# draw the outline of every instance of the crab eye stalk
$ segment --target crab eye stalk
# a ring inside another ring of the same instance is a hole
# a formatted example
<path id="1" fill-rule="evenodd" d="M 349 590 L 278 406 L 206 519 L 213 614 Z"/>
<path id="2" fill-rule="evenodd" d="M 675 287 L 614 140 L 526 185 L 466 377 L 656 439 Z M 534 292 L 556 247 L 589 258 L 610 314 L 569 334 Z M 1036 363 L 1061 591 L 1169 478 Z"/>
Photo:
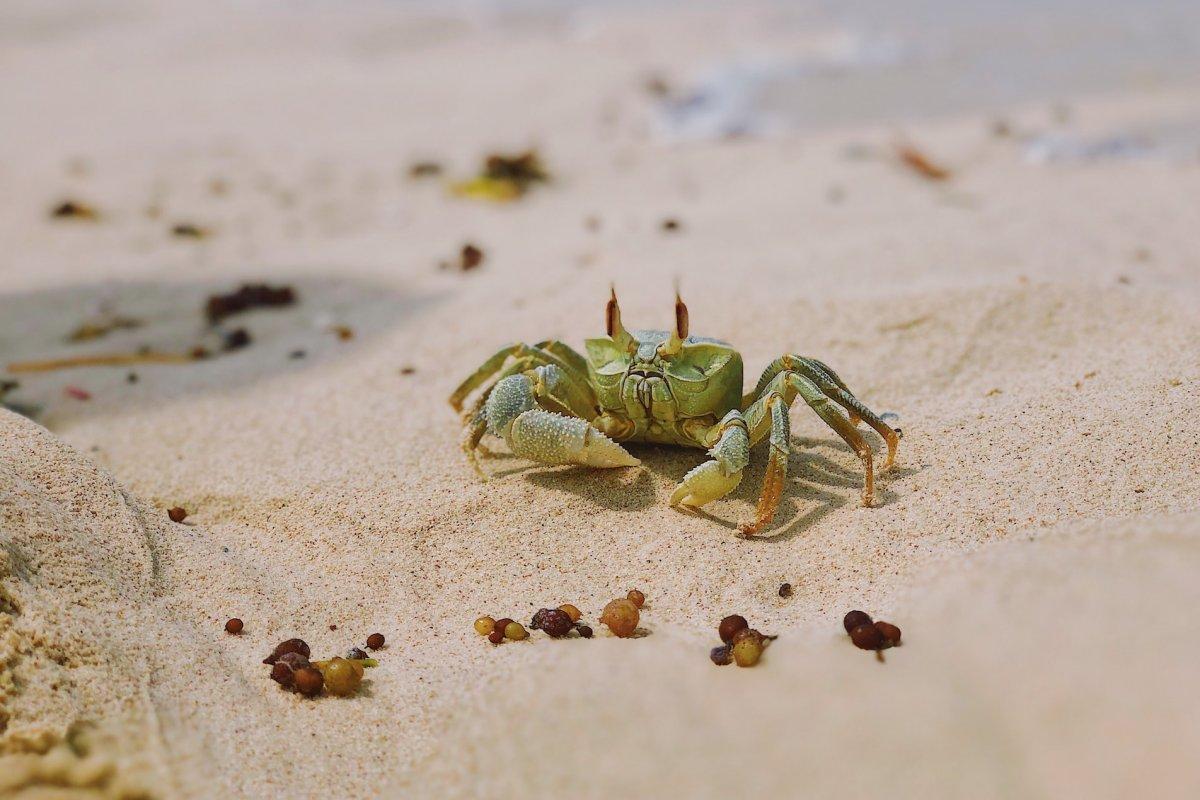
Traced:
<path id="1" fill-rule="evenodd" d="M 675 324 L 669 341 L 663 344 L 660 351 L 662 355 L 674 355 L 680 352 L 684 341 L 688 338 L 689 322 L 689 316 L 687 307 L 682 300 L 677 289 L 675 301 Z"/>
<path id="2" fill-rule="evenodd" d="M 614 285 L 611 290 L 611 295 L 606 308 L 606 328 L 608 336 L 620 346 L 628 348 L 633 341 L 633 337 L 623 327 L 617 298 Z"/>

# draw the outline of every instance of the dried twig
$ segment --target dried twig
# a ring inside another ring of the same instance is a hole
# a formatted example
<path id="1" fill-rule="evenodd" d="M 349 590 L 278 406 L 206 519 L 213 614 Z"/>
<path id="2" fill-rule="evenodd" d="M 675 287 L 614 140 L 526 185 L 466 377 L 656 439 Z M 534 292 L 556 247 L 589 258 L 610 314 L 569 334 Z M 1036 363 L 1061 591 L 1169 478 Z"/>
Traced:
<path id="1" fill-rule="evenodd" d="M 124 366 L 150 363 L 179 364 L 193 362 L 196 358 L 189 354 L 154 352 L 136 353 L 106 354 L 66 357 L 66 358 L 12 362 L 7 365 L 7 371 L 13 374 L 43 372 L 72 368 L 96 366 Z"/>

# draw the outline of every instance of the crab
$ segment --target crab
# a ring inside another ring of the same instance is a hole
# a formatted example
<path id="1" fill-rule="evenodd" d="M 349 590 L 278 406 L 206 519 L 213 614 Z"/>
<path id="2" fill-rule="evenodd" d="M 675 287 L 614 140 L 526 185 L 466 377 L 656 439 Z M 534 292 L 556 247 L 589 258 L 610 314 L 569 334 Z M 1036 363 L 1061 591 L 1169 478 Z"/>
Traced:
<path id="1" fill-rule="evenodd" d="M 874 505 L 875 481 L 872 449 L 857 426 L 864 421 L 886 441 L 885 471 L 893 465 L 902 431 L 894 429 L 857 399 L 835 371 L 817 359 L 788 354 L 771 361 L 750 393 L 743 395 L 743 363 L 739 352 L 722 340 L 689 335 L 689 311 L 676 291 L 674 330 L 627 330 L 623 325 L 614 287 L 606 309 L 606 336 L 585 340 L 586 357 L 559 340 L 546 340 L 533 345 L 517 343 L 501 348 L 460 384 L 448 400 L 453 408 L 462 413 L 465 401 L 478 390 L 478 395 L 464 414 L 462 447 L 477 473 L 486 481 L 478 456 L 488 453 L 481 443 L 485 433 L 505 440 L 513 455 L 547 465 L 573 464 L 601 468 L 633 467 L 641 463 L 620 442 L 648 442 L 706 449 L 710 458 L 687 473 L 671 495 L 670 506 L 695 510 L 730 493 L 740 484 L 752 447 L 766 439 L 769 443 L 768 461 L 754 519 L 738 526 L 742 535 L 756 535 L 772 522 L 784 489 L 790 446 L 789 408 L 798 396 L 858 455 L 864 470 L 862 506 Z"/>

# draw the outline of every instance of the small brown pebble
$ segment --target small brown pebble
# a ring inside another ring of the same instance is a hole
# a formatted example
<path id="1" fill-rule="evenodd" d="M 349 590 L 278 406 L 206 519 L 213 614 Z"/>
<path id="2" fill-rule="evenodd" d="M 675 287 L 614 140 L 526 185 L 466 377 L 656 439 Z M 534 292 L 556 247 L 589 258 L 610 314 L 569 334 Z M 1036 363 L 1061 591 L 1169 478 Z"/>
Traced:
<path id="1" fill-rule="evenodd" d="M 463 272 L 472 270 L 480 266 L 484 260 L 484 251 L 472 243 L 463 244 L 460 255 L 460 268 Z"/>
<path id="2" fill-rule="evenodd" d="M 52 209 L 51 216 L 55 218 L 70 218 L 94 220 L 98 215 L 95 209 L 82 202 L 67 200 Z"/>
<path id="3" fill-rule="evenodd" d="M 377 650 L 384 646 L 385 638 L 383 634 L 379 633 L 373 633 L 366 639 L 366 646 L 372 650 Z"/>
<path id="4" fill-rule="evenodd" d="M 442 174 L 443 168 L 440 163 L 432 161 L 420 161 L 412 164 L 409 168 L 408 173 L 410 178 L 419 178 L 432 177 Z"/>
<path id="5" fill-rule="evenodd" d="M 740 631 L 748 628 L 748 622 L 742 615 L 731 615 L 722 619 L 719 625 L 718 630 L 719 636 L 723 642 L 727 643 L 731 642 L 736 634 Z"/>
<path id="6" fill-rule="evenodd" d="M 136 384 L 139 380 L 139 375 L 135 372 L 129 372 L 126 377 L 126 382 L 130 384 Z"/>
<path id="7" fill-rule="evenodd" d="M 843 622 L 846 632 L 849 633 L 855 628 L 865 624 L 868 625 L 872 623 L 872 618 L 863 611 L 853 610 L 845 615 Z"/>
<path id="8" fill-rule="evenodd" d="M 330 624 L 329 626 L 329 630 L 332 631 L 336 631 L 337 629 L 337 625 L 335 624 Z"/>
<path id="9" fill-rule="evenodd" d="M 680 221 L 674 218 L 667 218 L 662 221 L 661 226 L 662 230 L 670 232 L 677 231 L 682 227 Z"/>
<path id="10" fill-rule="evenodd" d="M 295 670 L 293 678 L 295 689 L 306 697 L 314 697 L 322 691 L 324 684 L 324 677 L 318 669 L 308 666 Z"/>
<path id="11" fill-rule="evenodd" d="M 243 621 L 238 618 L 230 618 L 225 624 L 225 631 L 231 634 L 240 634 L 243 629 Z"/>
<path id="12" fill-rule="evenodd" d="M 223 335 L 222 349 L 227 352 L 244 348 L 250 344 L 252 340 L 248 331 L 244 328 L 237 328 Z"/>
<path id="13" fill-rule="evenodd" d="M 710 659 L 715 664 L 719 666 L 727 665 L 732 662 L 732 654 L 730 646 L 728 644 L 715 647 L 710 651 Z"/>
<path id="14" fill-rule="evenodd" d="M 268 664 L 273 664 L 286 654 L 291 653 L 298 653 L 306 659 L 311 655 L 311 651 L 307 643 L 301 639 L 297 638 L 293 638 L 280 643 L 276 646 L 271 655 L 264 659 L 263 663 Z"/>
<path id="15" fill-rule="evenodd" d="M 530 626 L 535 629 L 540 629 L 553 638 L 560 638 L 567 635 L 573 627 L 573 622 L 567 612 L 560 609 L 548 609 L 542 608 L 535 614 Z"/>
<path id="16" fill-rule="evenodd" d="M 855 646 L 861 649 L 870 650 L 876 650 L 883 646 L 884 642 L 884 637 L 873 624 L 862 624 L 850 631 L 850 637 Z"/>
<path id="17" fill-rule="evenodd" d="M 576 626 L 576 629 L 582 638 L 588 639 L 592 638 L 594 634 L 593 630 L 590 626 L 581 624 Z"/>
<path id="18" fill-rule="evenodd" d="M 405 375 L 413 375 L 416 371 L 415 367 L 409 366 L 405 366 L 400 369 L 400 374 Z"/>
<path id="19" fill-rule="evenodd" d="M 181 523 L 188 516 L 188 512 L 183 507 L 174 507 L 168 510 L 168 516 L 172 522 Z"/>
<path id="20" fill-rule="evenodd" d="M 787 582 L 781 584 L 778 590 L 778 596 L 782 598 L 790 598 L 793 594 L 793 588 L 791 584 Z"/>
<path id="21" fill-rule="evenodd" d="M 645 595 L 639 590 L 633 589 L 628 592 L 627 597 L 635 605 L 640 609 L 644 606 L 645 600 Z"/>
<path id="22" fill-rule="evenodd" d="M 494 628 L 502 632 L 508 623 L 515 621 L 510 618 L 502 618 L 495 621 Z"/>
<path id="23" fill-rule="evenodd" d="M 334 325 L 330 330 L 337 336 L 340 341 L 348 341 L 353 339 L 355 335 L 354 330 L 348 326 L 342 325 Z"/>
<path id="24" fill-rule="evenodd" d="M 901 640 L 901 630 L 896 626 L 890 623 L 881 621 L 876 621 L 874 626 L 884 639 L 887 646 L 895 646 L 899 644 Z"/>
<path id="25" fill-rule="evenodd" d="M 503 642 L 504 638 L 504 629 L 497 626 L 488 636 L 489 641 L 494 644 L 499 644 Z"/>
<path id="26" fill-rule="evenodd" d="M 188 223 L 181 223 L 173 226 L 171 230 L 172 235 L 176 237 L 185 238 L 201 239 L 209 235 L 210 231 L 194 224 Z"/>

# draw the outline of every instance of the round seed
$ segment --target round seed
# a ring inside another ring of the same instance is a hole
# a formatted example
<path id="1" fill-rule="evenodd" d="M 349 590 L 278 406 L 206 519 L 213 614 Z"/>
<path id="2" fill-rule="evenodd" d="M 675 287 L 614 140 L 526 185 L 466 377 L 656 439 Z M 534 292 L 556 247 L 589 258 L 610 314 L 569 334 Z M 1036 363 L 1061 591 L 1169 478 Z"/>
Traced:
<path id="1" fill-rule="evenodd" d="M 761 636 L 740 636 L 730 647 L 732 657 L 739 667 L 747 667 L 754 666 L 760 659 L 764 648 Z"/>
<path id="2" fill-rule="evenodd" d="M 589 639 L 593 637 L 594 633 L 592 627 L 585 625 L 577 625 L 576 628 L 582 638 Z"/>
<path id="3" fill-rule="evenodd" d="M 504 629 L 504 637 L 513 641 L 525 640 L 528 636 L 526 629 L 521 624 L 514 621 L 509 623 Z"/>
<path id="4" fill-rule="evenodd" d="M 581 612 L 577 607 L 571 604 L 564 604 L 559 606 L 558 610 L 563 611 L 570 619 L 573 624 L 579 621 L 581 617 Z"/>
<path id="5" fill-rule="evenodd" d="M 330 693 L 339 696 L 346 696 L 357 690 L 361 681 L 361 676 L 355 670 L 351 662 L 341 658 L 334 658 L 327 665 L 323 674 L 325 685 Z"/>
<path id="6" fill-rule="evenodd" d="M 367 638 L 366 643 L 367 647 L 372 650 L 377 650 L 384 646 L 385 638 L 383 634 L 379 633 L 373 633 Z"/>
<path id="7" fill-rule="evenodd" d="M 488 636 L 488 640 L 492 643 L 497 645 L 503 642 L 504 638 L 504 630 L 500 628 L 495 628 Z"/>
<path id="8" fill-rule="evenodd" d="M 573 623 L 568 613 L 559 609 L 540 609 L 535 615 L 530 625 L 534 628 L 542 630 L 553 638 L 560 638 L 567 635 L 573 627 Z"/>
<path id="9" fill-rule="evenodd" d="M 887 622 L 880 621 L 874 623 L 874 626 L 881 635 L 889 647 L 899 645 L 901 638 L 901 630 L 896 626 Z"/>
<path id="10" fill-rule="evenodd" d="M 748 623 L 744 617 L 740 615 L 731 615 L 722 619 L 718 628 L 718 632 L 720 637 L 723 642 L 728 643 L 732 641 L 734 636 L 740 631 L 748 628 Z"/>
<path id="11" fill-rule="evenodd" d="M 177 523 L 181 523 L 188 515 L 187 511 L 181 507 L 174 507 L 168 510 L 168 516 L 170 520 Z"/>
<path id="12" fill-rule="evenodd" d="M 324 678 L 321 672 L 312 666 L 300 668 L 294 672 L 294 684 L 297 691 L 306 696 L 311 697 L 318 695 L 323 690 Z"/>
<path id="13" fill-rule="evenodd" d="M 855 646 L 861 649 L 870 650 L 877 650 L 884 645 L 884 637 L 874 625 L 870 624 L 864 624 L 856 627 L 850 632 L 850 636 Z"/>
<path id="14" fill-rule="evenodd" d="M 870 625 L 872 621 L 871 617 L 864 612 L 856 610 L 853 610 L 845 615 L 843 622 L 844 628 L 848 634 L 855 628 L 861 625 Z"/>
<path id="15" fill-rule="evenodd" d="M 238 618 L 230 618 L 225 624 L 225 631 L 231 634 L 240 634 L 243 629 L 243 621 Z"/>
<path id="16" fill-rule="evenodd" d="M 600 618 L 600 622 L 608 626 L 611 632 L 618 637 L 625 638 L 633 635 L 637 628 L 640 618 L 640 613 L 637 606 L 630 599 L 620 599 L 612 601 L 606 605 Z"/>
<path id="17" fill-rule="evenodd" d="M 474 626 L 475 630 L 481 635 L 489 635 L 495 628 L 496 620 L 489 616 L 482 616 L 475 621 Z"/>
<path id="18" fill-rule="evenodd" d="M 641 609 L 645 602 L 645 594 L 636 589 L 633 589 L 628 592 L 627 597 L 637 608 Z"/>

